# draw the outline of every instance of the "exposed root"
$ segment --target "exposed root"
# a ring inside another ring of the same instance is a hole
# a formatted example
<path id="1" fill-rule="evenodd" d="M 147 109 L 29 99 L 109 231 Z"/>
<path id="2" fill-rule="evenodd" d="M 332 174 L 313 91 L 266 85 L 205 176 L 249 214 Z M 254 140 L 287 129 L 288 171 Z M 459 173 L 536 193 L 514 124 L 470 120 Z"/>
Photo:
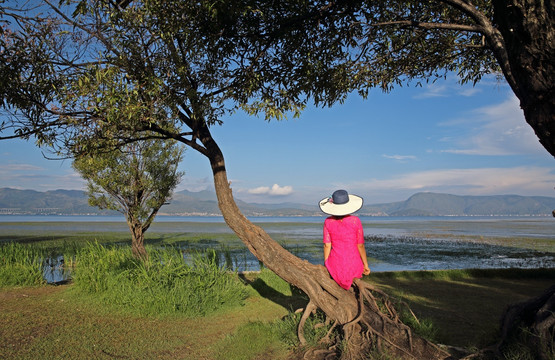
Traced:
<path id="1" fill-rule="evenodd" d="M 306 308 L 300 320 L 298 327 L 298 336 L 300 343 L 303 346 L 307 344 L 306 339 L 304 335 L 304 326 L 307 320 L 311 313 L 317 309 L 316 305 L 310 300 L 306 307 Z"/>
<path id="2" fill-rule="evenodd" d="M 390 319 L 396 322 L 400 323 L 400 318 L 393 304 L 389 295 L 377 288 L 366 282 L 357 279 L 356 284 L 361 290 L 359 291 L 365 296 L 365 300 L 370 302 L 374 305 L 375 309 L 379 310 L 376 300 L 372 293 L 376 293 L 380 296 L 387 311 L 390 315 Z M 399 299 L 395 299 L 395 302 L 403 306 L 408 311 L 418 324 L 421 324 L 418 318 L 411 309 L 409 305 L 405 302 Z"/>
<path id="3" fill-rule="evenodd" d="M 523 337 L 523 341 L 526 346 L 533 351 L 536 358 L 542 360 L 553 359 L 555 356 L 555 285 L 545 290 L 541 295 L 521 303 L 512 305 L 507 308 L 502 319 L 501 330 L 502 334 L 501 339 L 496 347 L 499 353 L 514 337 L 519 337 L 521 333 L 525 332 L 528 336 Z"/>
<path id="4" fill-rule="evenodd" d="M 326 335 L 322 338 L 320 342 L 325 343 L 330 343 L 331 341 L 330 336 L 338 324 L 338 321 L 335 321 L 331 328 L 328 331 Z"/>
<path id="5" fill-rule="evenodd" d="M 337 354 L 335 351 L 328 349 L 313 349 L 308 351 L 303 355 L 303 359 L 306 360 L 332 360 L 337 358 Z"/>
<path id="6" fill-rule="evenodd" d="M 388 294 L 368 283 L 359 279 L 354 279 L 354 294 L 357 300 L 358 307 L 356 316 L 351 320 L 345 323 L 335 322 L 326 335 L 322 338 L 321 343 L 328 343 L 333 342 L 330 338 L 333 330 L 340 324 L 343 330 L 343 339 L 346 345 L 342 358 L 355 359 L 368 353 L 373 348 L 379 351 L 390 351 L 400 358 L 405 359 L 445 359 L 450 356 L 446 351 L 414 334 L 409 326 L 405 325 L 401 320 L 400 314 L 396 309 L 394 304 L 404 305 L 419 324 L 419 321 L 406 303 L 392 298 Z M 298 334 L 301 345 L 307 345 L 303 332 L 306 321 L 310 315 L 316 310 L 316 306 L 311 300 L 304 311 L 298 327 Z M 330 347 L 328 350 L 316 349 L 307 350 L 305 359 L 323 359 L 337 353 Z"/>

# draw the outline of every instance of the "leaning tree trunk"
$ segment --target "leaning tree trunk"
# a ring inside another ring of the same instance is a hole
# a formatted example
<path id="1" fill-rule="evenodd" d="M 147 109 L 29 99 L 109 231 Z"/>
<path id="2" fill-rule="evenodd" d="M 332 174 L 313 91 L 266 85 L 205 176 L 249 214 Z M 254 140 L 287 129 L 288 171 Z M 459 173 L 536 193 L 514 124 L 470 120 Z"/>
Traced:
<path id="1" fill-rule="evenodd" d="M 283 279 L 307 294 L 310 300 L 307 310 L 319 308 L 332 320 L 341 326 L 348 343 L 348 353 L 353 359 L 376 344 L 387 348 L 389 352 L 402 358 L 415 359 L 445 359 L 450 355 L 433 344 L 411 333 L 410 329 L 399 321 L 395 314 L 382 314 L 371 293 L 374 289 L 360 281 L 358 298 L 355 292 L 345 290 L 338 286 L 323 266 L 312 264 L 293 255 L 270 237 L 264 230 L 250 222 L 240 211 L 235 202 L 227 177 L 223 154 L 213 139 L 205 123 L 200 122 L 195 130 L 206 150 L 205 154 L 210 159 L 219 207 L 227 224 L 238 236 L 257 259 Z"/>
<path id="2" fill-rule="evenodd" d="M 494 0 L 494 20 L 504 41 L 509 68 L 504 68 L 504 73 L 515 94 L 519 99 L 526 121 L 533 128 L 541 143 L 548 152 L 555 157 L 555 5 L 554 1 L 532 0 Z M 502 67 L 504 63 L 500 60 Z"/>

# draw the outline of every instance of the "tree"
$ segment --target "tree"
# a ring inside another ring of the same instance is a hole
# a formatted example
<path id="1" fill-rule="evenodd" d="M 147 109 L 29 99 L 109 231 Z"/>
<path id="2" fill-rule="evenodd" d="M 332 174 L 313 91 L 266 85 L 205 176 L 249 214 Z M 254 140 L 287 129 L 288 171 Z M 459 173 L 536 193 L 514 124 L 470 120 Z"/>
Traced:
<path id="1" fill-rule="evenodd" d="M 373 25 L 372 16 L 380 11 L 390 17 L 408 7 L 422 9 L 421 2 L 361 1 L 314 2 L 292 1 L 151 1 L 118 3 L 107 1 L 84 0 L 57 7 L 46 1 L 50 14 L 17 18 L 24 32 L 11 31 L 3 53 L 8 61 L 20 61 L 15 43 L 29 47 L 27 54 L 41 54 L 28 61 L 33 66 L 17 68 L 18 80 L 29 87 L 36 82 L 41 93 L 26 92 L 6 84 L 10 91 L 2 91 L 5 106 L 24 108 L 2 130 L 17 132 L 6 136 L 32 137 L 65 148 L 75 148 L 75 137 L 90 151 L 105 141 L 116 147 L 154 137 L 174 139 L 206 156 L 211 165 L 219 205 L 226 222 L 257 258 L 286 281 L 304 291 L 310 299 L 300 324 L 317 307 L 342 328 L 347 345 L 346 354 L 354 357 L 372 344 L 380 344 L 401 357 L 435 359 L 449 356 L 444 350 L 413 334 L 398 318 L 385 295 L 363 282 L 358 282 L 358 292 L 344 291 L 332 280 L 324 267 L 307 263 L 288 252 L 243 216 L 237 207 L 227 178 L 224 157 L 209 128 L 220 123 L 224 115 L 241 108 L 254 114 L 263 113 L 268 118 L 282 118 L 288 113 L 298 114 L 309 98 L 319 105 L 331 105 L 356 88 L 364 95 L 369 88 L 377 86 L 387 89 L 396 83 L 442 76 L 436 72 L 462 69 L 463 80 L 478 80 L 482 74 L 495 68 L 496 60 L 490 55 L 471 52 L 472 46 L 463 46 L 459 56 L 468 56 L 468 62 L 456 62 L 457 40 L 473 45 L 476 37 L 458 34 L 468 27 L 461 26 L 453 32 L 414 32 L 420 46 L 412 48 L 414 37 L 405 28 L 423 29 L 411 23 Z M 140 111 L 123 107 L 133 113 L 128 118 L 114 113 L 119 107 L 110 107 L 110 102 L 117 103 L 125 91 L 134 95 Z M 438 14 L 457 14 L 465 21 L 472 20 L 456 7 L 444 9 L 439 5 L 470 4 L 466 1 L 422 1 L 422 5 L 433 5 Z M 424 44 L 433 41 L 454 52 L 429 54 Z M 149 109 L 154 102 L 157 116 L 133 116 Z M 475 11 L 488 11 L 490 2 L 480 1 Z M 382 312 L 378 305 L 380 297 L 388 310 Z M 23 42 L 31 32 L 33 41 Z M 99 102 L 97 98 L 106 99 L 106 105 Z"/>
<path id="2" fill-rule="evenodd" d="M 132 236 L 132 252 L 137 259 L 145 260 L 149 257 L 144 246 L 144 235 L 152 223 L 159 210 L 171 197 L 173 190 L 183 174 L 176 170 L 182 158 L 183 148 L 173 141 L 151 140 L 146 140 L 141 142 L 136 142 L 111 151 L 94 153 L 78 154 L 73 163 L 73 167 L 88 181 L 89 204 L 104 209 L 116 210 L 124 214 Z"/>
<path id="3" fill-rule="evenodd" d="M 28 137 L 34 136 L 44 143 L 85 153 L 98 150 L 107 143 L 114 147 L 158 136 L 177 140 L 206 156 L 211 165 L 218 202 L 225 221 L 257 258 L 286 281 L 304 291 L 311 298 L 306 316 L 317 306 L 344 329 L 353 356 L 372 342 L 363 342 L 363 336 L 378 338 L 394 352 L 425 358 L 444 358 L 448 355 L 436 346 L 411 333 L 410 329 L 399 321 L 395 311 L 383 315 L 373 300 L 359 309 L 359 297 L 339 287 L 331 278 L 324 267 L 307 263 L 284 249 L 265 232 L 242 215 L 235 203 L 227 177 L 224 157 L 209 128 L 219 123 L 224 114 L 243 108 L 254 113 L 261 111 L 271 117 L 282 118 L 286 112 L 298 112 L 305 104 L 304 93 L 311 89 L 310 82 L 297 82 L 288 69 L 302 63 L 303 54 L 292 53 L 291 57 L 277 61 L 280 36 L 260 37 L 259 29 L 281 20 L 281 16 L 303 10 L 304 3 L 283 4 L 279 1 L 255 3 L 202 1 L 196 2 L 155 0 L 131 4 L 123 9 L 108 1 L 82 1 L 58 8 L 46 1 L 47 7 L 43 15 L 17 18 L 24 27 L 34 29 L 29 53 L 41 51 L 30 69 L 22 68 L 17 77 L 26 85 L 38 83 L 48 90 L 41 98 L 15 88 L 5 92 L 4 104 L 14 107 L 24 103 L 23 111 L 13 111 L 12 120 L 2 129 L 16 131 L 13 136 Z M 14 30 L 4 52 L 8 61 L 12 61 L 11 54 L 21 50 L 10 45 L 28 37 L 29 31 L 19 32 Z M 148 109 L 157 109 L 156 116 L 137 116 Z M 34 69 L 43 64 L 50 71 L 37 73 Z M 361 282 L 366 298 L 374 299 L 366 286 Z M 129 116 L 121 116 L 120 112 L 132 111 Z M 128 95 L 135 99 L 127 104 Z"/>
<path id="4" fill-rule="evenodd" d="M 551 1 L 521 0 L 381 0 L 370 1 L 357 0 L 339 0 L 327 2 L 316 2 L 305 8 L 282 13 L 281 19 L 262 24 L 261 37 L 270 42 L 272 38 L 280 37 L 280 56 L 276 57 L 274 66 L 281 64 L 283 69 L 295 73 L 298 87 L 287 88 L 295 92 L 301 88 L 319 103 L 330 105 L 345 95 L 344 88 L 358 90 L 364 97 L 372 87 L 389 91 L 395 86 L 438 79 L 450 72 L 456 73 L 462 83 L 476 83 L 486 74 L 496 74 L 505 79 L 519 100 L 527 122 L 533 128 L 541 143 L 551 155 L 555 156 L 555 60 L 555 4 Z"/>
<path id="5" fill-rule="evenodd" d="M 464 0 L 430 0 L 426 1 L 398 0 L 362 2 L 353 15 L 362 20 L 362 38 L 357 38 L 360 60 L 370 67 L 370 86 L 374 85 L 375 76 L 386 75 L 379 80 L 384 88 L 403 78 L 429 78 L 443 71 L 456 71 L 463 82 L 469 81 L 478 82 L 483 74 L 500 72 L 519 99 L 526 121 L 534 130 L 544 148 L 555 157 L 555 61 L 555 4 L 551 1 L 517 0 L 468 1 Z"/>

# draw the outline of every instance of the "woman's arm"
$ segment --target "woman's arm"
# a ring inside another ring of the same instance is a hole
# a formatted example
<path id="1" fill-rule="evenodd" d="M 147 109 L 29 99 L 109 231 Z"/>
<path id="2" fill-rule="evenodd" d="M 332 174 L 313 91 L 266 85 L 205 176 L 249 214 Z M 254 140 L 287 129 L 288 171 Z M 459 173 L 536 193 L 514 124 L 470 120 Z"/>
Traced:
<path id="1" fill-rule="evenodd" d="M 363 273 L 364 275 L 368 275 L 370 274 L 370 270 L 368 264 L 366 252 L 365 248 L 364 243 L 359 243 L 358 246 L 358 251 L 362 260 L 364 267 Z"/>
<path id="2" fill-rule="evenodd" d="M 331 243 L 324 243 L 324 260 L 325 262 L 328 258 L 330 254 L 331 250 Z"/>

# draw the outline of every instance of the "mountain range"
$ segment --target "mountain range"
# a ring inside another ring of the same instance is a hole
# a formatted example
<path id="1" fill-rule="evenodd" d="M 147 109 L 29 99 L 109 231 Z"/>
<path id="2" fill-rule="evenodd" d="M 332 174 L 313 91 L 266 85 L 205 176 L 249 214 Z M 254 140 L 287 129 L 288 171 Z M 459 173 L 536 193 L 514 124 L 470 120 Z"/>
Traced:
<path id="1" fill-rule="evenodd" d="M 366 204 L 356 214 L 374 216 L 524 216 L 550 215 L 555 208 L 555 197 L 507 195 L 481 196 L 464 196 L 425 192 L 415 194 L 404 201 L 379 204 Z M 114 212 L 104 211 L 88 205 L 86 192 L 76 190 L 57 190 L 42 192 L 31 190 L 20 190 L 9 188 L 0 188 L 0 214 L 57 215 L 104 215 L 117 214 Z M 161 208 L 159 215 L 192 216 L 220 216 L 215 193 L 211 191 L 190 192 L 185 190 L 175 193 L 170 202 Z M 267 204 L 249 203 L 236 199 L 237 205 L 246 216 L 319 216 L 323 215 L 316 205 L 293 203 Z"/>

